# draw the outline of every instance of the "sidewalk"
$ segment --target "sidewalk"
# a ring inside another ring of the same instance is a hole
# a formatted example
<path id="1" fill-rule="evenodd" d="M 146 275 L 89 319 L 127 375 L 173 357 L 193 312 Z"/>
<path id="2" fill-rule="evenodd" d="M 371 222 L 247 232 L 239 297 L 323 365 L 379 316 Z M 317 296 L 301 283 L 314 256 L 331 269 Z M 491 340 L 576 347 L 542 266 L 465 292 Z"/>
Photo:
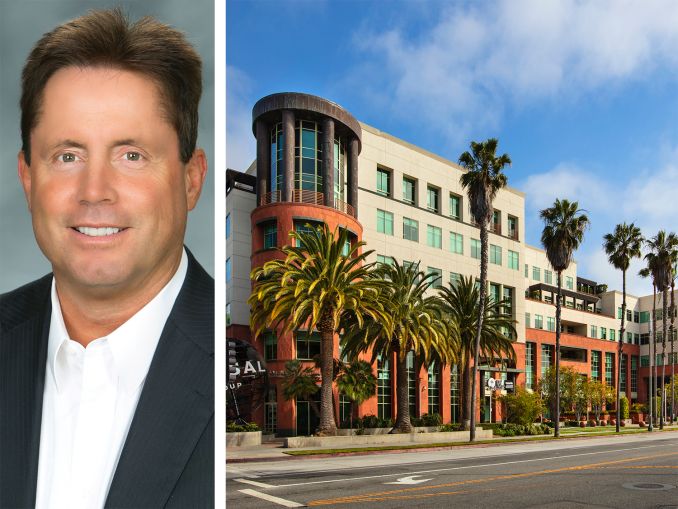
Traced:
<path id="1" fill-rule="evenodd" d="M 294 456 L 285 454 L 285 451 L 299 450 L 283 448 L 283 439 L 277 439 L 276 441 L 264 443 L 258 446 L 248 447 L 234 447 L 226 449 L 226 463 L 249 463 L 306 459 L 315 458 L 369 454 L 384 454 L 398 452 L 423 452 L 442 448 L 438 447 L 405 448 L 412 443 L 403 439 L 402 449 L 396 449 L 376 451 L 363 451 L 323 454 L 304 456 Z M 523 436 L 513 437 L 500 437 L 496 436 L 490 441 L 485 440 L 480 443 L 467 443 L 451 446 L 452 447 L 492 447 L 503 443 L 520 441 L 532 438 L 532 441 L 539 436 L 527 437 Z M 561 434 L 561 440 L 568 437 L 575 438 L 585 437 L 596 438 L 603 436 L 616 436 L 614 431 L 603 430 L 596 432 L 567 431 Z M 351 446 L 350 449 L 366 449 L 374 445 L 368 444 Z M 327 450 L 327 447 L 309 447 L 302 450 Z M 678 430 L 678 426 L 665 426 L 665 430 Z M 542 440 L 548 440 L 549 435 L 541 435 Z M 625 429 L 639 430 L 637 425 Z M 554 440 L 553 435 L 549 437 Z M 656 431 L 660 432 L 657 426 Z"/>

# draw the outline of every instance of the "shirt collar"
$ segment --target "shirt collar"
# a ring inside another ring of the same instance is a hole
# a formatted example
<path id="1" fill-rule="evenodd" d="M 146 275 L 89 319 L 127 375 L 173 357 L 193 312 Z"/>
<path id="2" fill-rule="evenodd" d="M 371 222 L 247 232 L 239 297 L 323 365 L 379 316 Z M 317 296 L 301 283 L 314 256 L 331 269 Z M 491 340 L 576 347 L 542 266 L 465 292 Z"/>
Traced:
<path id="1" fill-rule="evenodd" d="M 129 391 L 136 390 L 144 381 L 164 327 L 185 279 L 188 263 L 187 255 L 184 248 L 179 266 L 175 274 L 161 291 L 149 302 L 126 322 L 106 336 L 114 361 L 114 369 L 121 385 Z M 58 391 L 62 382 L 56 360 L 65 353 L 67 342 L 72 341 L 68 335 L 62 313 L 54 279 L 53 278 L 51 292 L 52 310 L 48 343 L 48 366 Z"/>

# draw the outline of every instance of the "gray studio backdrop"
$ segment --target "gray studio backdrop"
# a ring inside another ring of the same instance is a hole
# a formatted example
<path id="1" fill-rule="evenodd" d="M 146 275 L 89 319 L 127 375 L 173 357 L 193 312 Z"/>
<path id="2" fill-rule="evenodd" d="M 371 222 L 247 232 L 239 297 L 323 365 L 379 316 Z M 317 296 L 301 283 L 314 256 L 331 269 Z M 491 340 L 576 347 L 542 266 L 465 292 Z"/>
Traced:
<path id="1" fill-rule="evenodd" d="M 101 1 L 43 0 L 39 1 L 21 0 L 0 0 L 0 294 L 8 291 L 50 272 L 50 267 L 34 240 L 30 218 L 17 176 L 17 154 L 20 148 L 20 113 L 18 104 L 20 97 L 20 74 L 26 57 L 41 35 L 63 22 L 79 16 L 92 8 L 106 8 L 121 6 L 133 20 L 148 14 L 185 32 L 203 59 L 203 95 L 200 107 L 200 125 L 198 143 L 207 153 L 209 167 L 208 176 L 199 204 L 189 215 L 186 244 L 209 273 L 214 274 L 214 174 L 216 170 L 213 164 L 214 144 L 214 25 L 213 0 L 153 0 Z"/>

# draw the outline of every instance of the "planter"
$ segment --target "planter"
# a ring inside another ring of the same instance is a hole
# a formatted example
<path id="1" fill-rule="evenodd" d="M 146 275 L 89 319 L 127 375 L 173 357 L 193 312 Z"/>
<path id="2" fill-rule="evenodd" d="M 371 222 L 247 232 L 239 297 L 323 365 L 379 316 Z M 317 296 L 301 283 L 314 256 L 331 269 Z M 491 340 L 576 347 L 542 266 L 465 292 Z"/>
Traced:
<path id="1" fill-rule="evenodd" d="M 385 428 L 363 428 L 361 435 L 382 435 L 387 434 L 391 431 L 392 427 L 387 427 Z M 440 426 L 434 426 L 430 427 L 413 427 L 414 433 L 433 433 L 438 432 Z M 354 436 L 359 435 L 358 430 L 361 428 L 355 428 L 351 429 L 337 429 L 337 436 Z"/>
<path id="2" fill-rule="evenodd" d="M 226 447 L 245 447 L 261 445 L 262 441 L 262 434 L 261 430 L 256 432 L 226 432 Z"/>
<path id="3" fill-rule="evenodd" d="M 469 441 L 469 431 L 461 431 L 459 432 L 418 432 L 407 434 L 387 434 L 317 437 L 295 437 L 285 438 L 284 447 L 289 448 L 306 448 L 310 447 L 339 448 L 370 445 L 391 445 L 407 443 L 439 443 L 461 441 Z M 476 438 L 480 440 L 493 438 L 493 430 L 484 430 L 476 427 Z"/>

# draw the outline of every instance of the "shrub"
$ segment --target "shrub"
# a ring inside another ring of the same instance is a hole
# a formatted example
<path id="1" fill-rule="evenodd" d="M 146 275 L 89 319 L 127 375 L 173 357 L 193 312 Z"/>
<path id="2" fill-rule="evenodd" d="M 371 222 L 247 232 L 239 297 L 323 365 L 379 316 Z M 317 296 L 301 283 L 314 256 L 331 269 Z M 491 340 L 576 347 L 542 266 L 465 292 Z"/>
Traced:
<path id="1" fill-rule="evenodd" d="M 501 398 L 506 407 L 507 422 L 516 424 L 531 425 L 544 410 L 544 406 L 541 396 L 538 392 L 529 392 L 522 387 L 517 387 L 515 393 L 509 393 Z"/>
<path id="2" fill-rule="evenodd" d="M 382 419 L 377 416 L 373 414 L 367 414 L 362 417 L 357 423 L 359 428 L 383 428 L 392 427 L 393 423 L 391 419 Z"/>
<path id="3" fill-rule="evenodd" d="M 440 426 L 442 423 L 442 418 L 440 414 L 436 413 L 430 414 L 426 413 L 421 416 L 422 426 Z"/>
<path id="4" fill-rule="evenodd" d="M 631 411 L 637 413 L 647 413 L 649 407 L 645 404 L 639 403 L 635 403 L 631 405 Z"/>
<path id="5" fill-rule="evenodd" d="M 449 423 L 447 424 L 441 425 L 439 429 L 440 432 L 448 432 L 459 431 L 461 425 L 457 424 Z"/>
<path id="6" fill-rule="evenodd" d="M 597 424 L 596 420 L 592 419 L 588 421 L 588 426 L 591 427 L 596 427 L 597 425 Z"/>
<path id="7" fill-rule="evenodd" d="M 506 424 L 500 424 L 493 428 L 493 431 L 495 435 L 506 437 L 519 436 L 525 436 L 551 434 L 551 428 L 544 424 L 530 424 L 526 425 L 511 423 Z"/>
<path id="8" fill-rule="evenodd" d="M 629 400 L 625 396 L 620 398 L 620 415 L 621 419 L 628 419 L 629 417 Z"/>
<path id="9" fill-rule="evenodd" d="M 228 422 L 226 430 L 228 432 L 255 432 L 260 431 L 259 426 L 255 422 L 247 423 L 241 425 L 234 422 Z"/>

